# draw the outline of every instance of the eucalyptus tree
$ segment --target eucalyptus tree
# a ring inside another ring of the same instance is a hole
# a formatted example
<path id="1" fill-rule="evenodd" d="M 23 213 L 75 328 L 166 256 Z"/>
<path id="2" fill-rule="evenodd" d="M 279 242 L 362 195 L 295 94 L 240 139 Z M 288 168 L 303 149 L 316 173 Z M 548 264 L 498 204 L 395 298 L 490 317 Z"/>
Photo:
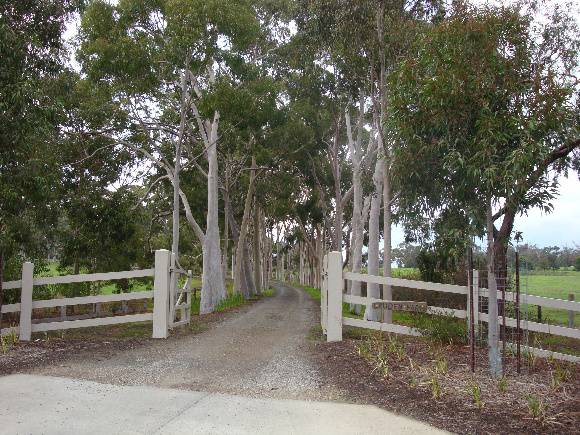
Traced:
<path id="1" fill-rule="evenodd" d="M 219 0 L 209 1 L 173 1 L 145 2 L 126 0 L 114 5 L 101 1 L 91 2 L 82 16 L 81 45 L 78 53 L 84 73 L 94 86 L 108 89 L 124 118 L 122 123 L 103 126 L 97 133 L 109 139 L 111 147 L 126 147 L 145 164 L 152 165 L 159 173 L 159 178 L 172 183 L 174 191 L 174 209 L 179 208 L 178 197 L 184 209 L 187 221 L 203 248 L 202 296 L 200 311 L 204 313 L 212 311 L 226 293 L 221 260 L 218 190 L 219 185 L 218 150 L 220 135 L 228 133 L 220 129 L 219 94 L 238 86 L 235 69 L 249 53 L 260 30 L 260 23 L 251 1 L 233 2 Z M 200 171 L 206 181 L 202 187 L 207 193 L 205 230 L 198 224 L 179 181 L 181 171 L 192 169 Z M 179 237 L 177 221 L 173 219 L 175 248 Z"/>
<path id="2" fill-rule="evenodd" d="M 60 95 L 59 78 L 64 69 L 63 60 L 67 57 L 62 38 L 66 20 L 78 5 L 73 1 L 24 2 L 7 0 L 0 3 L 0 111 L 0 308 L 3 300 L 2 282 L 6 276 L 14 276 L 23 258 L 44 259 L 57 221 L 57 212 L 54 186 L 58 185 L 59 173 L 58 150 L 58 134 L 63 117 Z"/>
<path id="3" fill-rule="evenodd" d="M 550 200 L 556 195 L 558 177 L 567 173 L 578 162 L 580 142 L 579 121 L 578 49 L 580 42 L 577 25 L 565 11 L 557 8 L 541 24 L 534 19 L 535 10 L 520 7 L 476 7 L 461 5 L 444 21 L 434 26 L 426 26 L 413 42 L 413 48 L 390 77 L 391 89 L 389 96 L 390 122 L 396 137 L 394 152 L 394 177 L 400 189 L 399 206 L 407 226 L 415 227 L 423 218 L 427 219 L 427 232 L 436 226 L 442 235 L 466 239 L 487 233 L 488 245 L 490 368 L 498 376 L 500 368 L 498 344 L 496 278 L 505 273 L 505 255 L 516 217 L 534 207 L 552 210 Z"/>
<path id="4" fill-rule="evenodd" d="M 367 213 L 362 213 L 366 202 L 369 207 L 369 222 L 368 271 L 372 274 L 379 274 L 380 216 L 383 211 L 383 274 L 390 277 L 392 207 L 394 200 L 391 185 L 391 155 L 392 140 L 385 121 L 387 117 L 386 100 L 389 85 L 385 78 L 406 48 L 408 39 L 416 24 L 433 20 L 441 14 L 442 6 L 439 1 L 396 1 L 372 0 L 357 2 L 346 2 L 338 0 L 318 0 L 305 6 L 303 27 L 318 42 L 320 62 L 336 73 L 339 92 L 358 104 L 357 138 L 350 134 L 348 140 L 352 171 L 353 206 L 351 223 L 352 235 L 349 257 L 353 271 L 358 271 L 362 255 L 362 240 Z M 364 152 L 360 135 L 364 129 L 369 131 L 369 145 Z M 368 291 L 370 296 L 380 297 L 379 285 L 369 284 Z M 391 286 L 384 286 L 383 295 L 387 300 L 392 298 Z M 375 321 L 377 314 L 369 305 L 365 314 Z M 363 179 L 371 179 L 373 184 L 362 193 Z M 390 312 L 385 312 L 385 320 L 390 322 Z M 358 284 L 353 283 L 354 292 L 358 294 Z M 351 123 L 346 121 L 346 129 L 351 128 Z M 343 202 L 337 202 L 337 212 Z"/>

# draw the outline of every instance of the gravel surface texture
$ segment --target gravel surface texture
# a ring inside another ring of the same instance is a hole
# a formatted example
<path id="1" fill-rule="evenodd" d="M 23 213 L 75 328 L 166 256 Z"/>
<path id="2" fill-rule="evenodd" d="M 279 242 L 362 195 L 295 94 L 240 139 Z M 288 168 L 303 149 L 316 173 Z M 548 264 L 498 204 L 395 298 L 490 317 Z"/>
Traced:
<path id="1" fill-rule="evenodd" d="M 304 291 L 283 284 L 275 283 L 276 294 L 223 321 L 196 335 L 180 334 L 168 340 L 151 340 L 139 346 L 101 354 L 97 353 L 88 357 L 86 353 L 79 356 L 28 370 L 29 373 L 89 380 L 119 385 L 152 385 L 161 387 L 236 394 L 253 397 L 289 398 L 315 400 L 331 400 L 340 398 L 340 393 L 322 381 L 314 359 L 315 344 L 307 339 L 310 329 L 317 324 L 319 307 Z"/>

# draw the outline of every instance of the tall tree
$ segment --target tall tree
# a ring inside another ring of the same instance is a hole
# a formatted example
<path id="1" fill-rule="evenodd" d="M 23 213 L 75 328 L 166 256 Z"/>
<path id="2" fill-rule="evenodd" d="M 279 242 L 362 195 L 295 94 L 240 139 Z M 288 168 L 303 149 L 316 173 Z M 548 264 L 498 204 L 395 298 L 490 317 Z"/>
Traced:
<path id="1" fill-rule="evenodd" d="M 438 232 L 465 240 L 474 235 L 480 236 L 487 231 L 491 252 L 490 281 L 505 274 L 505 256 L 516 216 L 536 206 L 551 211 L 550 200 L 555 197 L 558 177 L 573 167 L 579 156 L 580 138 L 579 84 L 576 78 L 580 41 L 576 24 L 563 10 L 556 7 L 543 25 L 534 20 L 535 10 L 520 7 L 475 7 L 459 4 L 446 21 L 424 29 L 403 61 L 390 77 L 392 85 L 389 100 L 391 125 L 397 136 L 394 152 L 394 175 L 401 192 L 399 203 L 406 224 L 412 228 L 425 217 L 428 229 L 439 226 Z M 497 319 L 490 308 L 490 358 L 497 357 Z M 495 359 L 489 363 L 496 375 L 499 365 Z M 496 300 L 490 291 L 490 307 L 495 310 Z"/>
<path id="2" fill-rule="evenodd" d="M 63 70 L 63 60 L 66 56 L 61 37 L 67 16 L 75 9 L 75 1 L 46 1 L 40 2 L 5 1 L 0 4 L 0 106 L 0 266 L 0 308 L 3 296 L 2 284 L 5 270 L 12 274 L 19 264 L 21 255 L 30 258 L 41 257 L 49 244 L 48 236 L 56 221 L 53 186 L 58 185 L 59 168 L 56 151 L 57 135 L 62 117 L 59 94 L 62 90 L 59 86 L 58 78 Z"/>

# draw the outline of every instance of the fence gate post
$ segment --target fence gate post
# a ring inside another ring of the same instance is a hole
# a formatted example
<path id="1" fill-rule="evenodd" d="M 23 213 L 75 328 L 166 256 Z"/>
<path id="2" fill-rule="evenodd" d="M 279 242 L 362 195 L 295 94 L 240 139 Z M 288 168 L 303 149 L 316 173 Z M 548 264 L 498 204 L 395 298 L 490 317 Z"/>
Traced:
<path id="1" fill-rule="evenodd" d="M 25 262 L 22 267 L 21 286 L 20 318 L 19 329 L 19 339 L 22 341 L 30 341 L 31 337 L 32 315 L 33 276 L 34 265 L 30 262 Z"/>
<path id="2" fill-rule="evenodd" d="M 340 252 L 335 251 L 328 253 L 327 262 L 327 268 L 328 276 L 326 281 L 327 295 L 327 341 L 342 341 L 342 306 L 343 296 L 342 292 L 343 288 L 342 255 Z"/>
<path id="3" fill-rule="evenodd" d="M 169 250 L 155 250 L 155 257 L 154 280 L 153 322 L 153 329 L 152 338 L 167 338 L 168 334 L 169 310 L 170 271 L 171 257 Z"/>
<path id="4" fill-rule="evenodd" d="M 327 321 L 328 307 L 327 302 L 328 280 L 328 253 L 323 258 L 322 268 L 321 291 L 321 326 L 323 331 L 323 335 L 327 333 Z"/>

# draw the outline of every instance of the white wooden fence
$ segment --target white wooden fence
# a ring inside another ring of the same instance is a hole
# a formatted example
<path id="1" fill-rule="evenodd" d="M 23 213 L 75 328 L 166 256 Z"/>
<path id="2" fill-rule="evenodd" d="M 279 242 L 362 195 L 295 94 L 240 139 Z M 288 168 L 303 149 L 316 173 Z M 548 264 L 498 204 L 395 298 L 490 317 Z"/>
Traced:
<path id="1" fill-rule="evenodd" d="M 20 320 L 18 327 L 2 328 L 2 335 L 17 333 L 21 341 L 30 341 L 32 332 L 40 332 L 136 322 L 153 321 L 152 338 L 166 338 L 168 334 L 168 328 L 176 325 L 170 315 L 175 311 L 170 309 L 170 293 L 171 253 L 166 250 L 157 250 L 155 254 L 155 265 L 153 269 L 135 270 L 119 272 L 98 273 L 34 278 L 33 273 L 34 264 L 27 262 L 23 264 L 21 280 L 11 281 L 3 283 L 3 289 L 21 289 L 21 302 L 2 306 L 2 313 L 9 313 L 20 312 Z M 94 318 L 79 320 L 53 321 L 41 323 L 32 323 L 32 310 L 35 309 L 76 305 L 136 300 L 153 299 L 153 312 L 137 314 Z M 42 300 L 33 300 L 33 286 L 116 280 L 142 277 L 154 277 L 153 290 L 116 294 Z"/>
<path id="2" fill-rule="evenodd" d="M 342 302 L 369 306 L 376 302 L 390 302 L 384 300 L 366 297 L 343 294 L 344 280 L 356 281 L 402 287 L 407 288 L 458 294 L 464 295 L 469 298 L 469 287 L 463 286 L 434 283 L 348 272 L 342 270 L 342 254 L 338 252 L 330 252 L 323 257 L 323 275 L 321 293 L 321 324 L 328 341 L 342 341 L 342 326 L 344 325 L 416 336 L 422 335 L 420 331 L 414 328 L 402 325 L 372 321 L 347 317 L 342 317 Z M 576 312 L 580 312 L 580 303 L 576 302 L 528 295 L 520 295 L 520 305 L 531 304 Z M 521 321 L 521 328 L 532 331 L 580 339 L 580 329 L 526 321 Z M 478 301 L 480 297 L 488 297 L 488 290 L 484 288 L 478 288 L 478 276 L 475 272 L 473 277 L 474 291 L 474 322 L 482 321 L 488 322 L 488 314 L 479 311 Z M 441 315 L 450 315 L 457 318 L 468 319 L 467 311 L 442 307 L 429 306 L 427 313 Z M 527 348 L 527 351 L 543 357 L 551 356 L 555 358 L 569 361 L 580 362 L 580 357 L 534 348 Z M 506 326 L 516 327 L 516 319 L 506 317 Z M 506 292 L 506 301 L 514 301 L 516 295 L 511 292 Z M 500 291 L 497 297 L 501 299 Z M 469 299 L 466 305 L 469 306 Z"/>

